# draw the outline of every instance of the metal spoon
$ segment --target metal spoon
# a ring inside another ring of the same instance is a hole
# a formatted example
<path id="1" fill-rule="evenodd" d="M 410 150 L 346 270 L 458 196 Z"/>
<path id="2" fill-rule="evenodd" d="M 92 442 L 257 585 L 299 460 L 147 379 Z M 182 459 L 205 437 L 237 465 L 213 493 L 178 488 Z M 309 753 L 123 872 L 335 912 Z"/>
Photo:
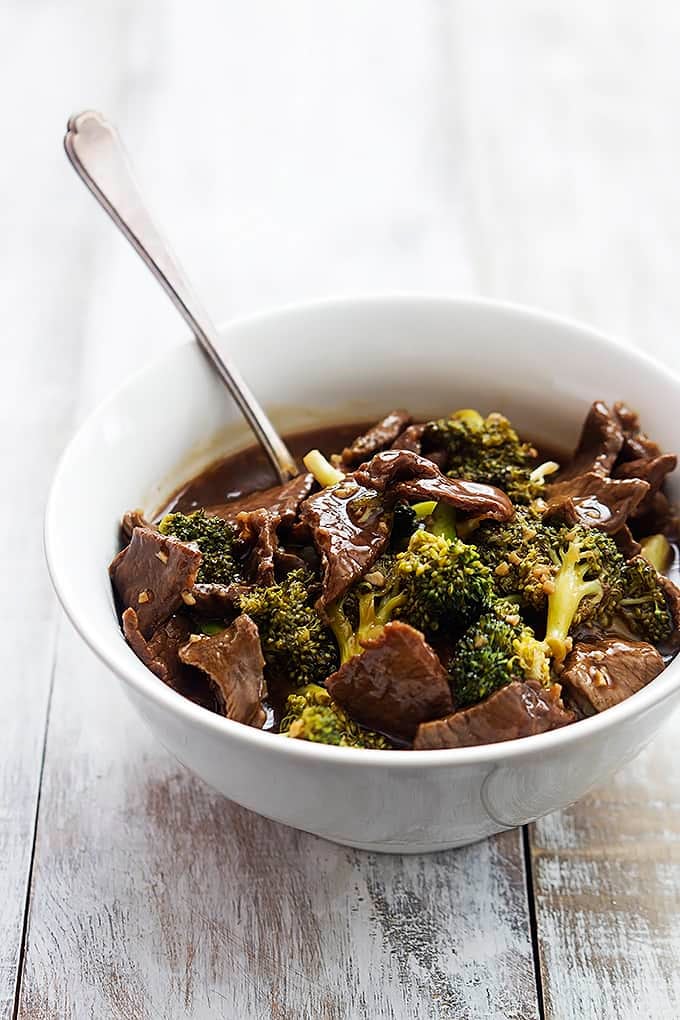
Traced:
<path id="1" fill-rule="evenodd" d="M 185 273 L 149 214 L 136 185 L 130 164 L 116 129 L 98 112 L 86 111 L 69 118 L 64 142 L 65 150 L 75 170 L 160 283 L 194 333 L 195 338 L 233 397 L 265 451 L 282 484 L 299 472 L 291 453 L 234 365 L 218 352 L 219 334 L 194 292 Z"/>

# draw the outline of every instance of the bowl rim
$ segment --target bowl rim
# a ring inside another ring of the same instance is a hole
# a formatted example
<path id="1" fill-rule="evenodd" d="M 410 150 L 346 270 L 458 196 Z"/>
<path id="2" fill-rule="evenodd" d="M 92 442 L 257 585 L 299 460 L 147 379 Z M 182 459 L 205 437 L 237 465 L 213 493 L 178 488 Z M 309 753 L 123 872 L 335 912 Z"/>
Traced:
<path id="1" fill-rule="evenodd" d="M 195 343 L 185 335 L 184 342 L 173 344 L 134 372 L 93 408 L 78 426 L 60 456 L 52 478 L 45 509 L 43 539 L 49 575 L 60 603 L 76 631 L 100 660 L 139 696 L 184 720 L 195 728 L 205 728 L 242 745 L 290 758 L 353 767 L 360 763 L 372 767 L 418 769 L 486 764 L 496 765 L 580 744 L 637 715 L 643 714 L 668 698 L 680 687 L 680 655 L 643 689 L 607 711 L 545 733 L 495 743 L 459 748 L 423 750 L 382 750 L 341 747 L 297 740 L 230 720 L 196 704 L 163 683 L 134 655 L 121 634 L 120 655 L 110 654 L 98 641 L 98 627 L 91 625 L 74 598 L 67 577 L 60 571 L 55 550 L 58 543 L 57 494 L 80 436 L 110 409 L 127 389 L 154 375 L 158 365 Z M 680 375 L 653 357 L 577 319 L 552 313 L 534 306 L 472 295 L 454 295 L 409 291 L 333 296 L 295 302 L 237 317 L 218 327 L 222 338 L 232 331 L 327 308 L 341 314 L 359 306 L 453 306 L 474 311 L 492 309 L 520 319 L 530 319 L 547 327 L 575 330 L 591 341 L 639 365 L 665 376 L 680 391 Z"/>

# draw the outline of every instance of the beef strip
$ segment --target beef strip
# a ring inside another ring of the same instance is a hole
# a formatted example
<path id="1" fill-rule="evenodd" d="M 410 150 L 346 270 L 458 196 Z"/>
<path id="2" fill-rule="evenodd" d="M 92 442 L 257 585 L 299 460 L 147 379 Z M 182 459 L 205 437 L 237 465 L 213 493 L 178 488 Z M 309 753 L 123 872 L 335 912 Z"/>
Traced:
<path id="1" fill-rule="evenodd" d="M 653 646 L 644 642 L 631 641 L 616 637 L 609 637 L 590 643 L 577 643 L 565 661 L 564 668 L 559 678 L 566 697 L 575 704 L 584 715 L 593 715 L 617 704 L 641 689 L 664 670 L 664 659 Z"/>
<path id="2" fill-rule="evenodd" d="M 149 669 L 167 685 L 183 696 L 213 711 L 219 710 L 212 686 L 201 672 L 183 663 L 179 657 L 179 648 L 188 641 L 191 634 L 191 624 L 187 617 L 179 615 L 173 616 L 156 630 L 148 642 L 139 631 L 137 615 L 134 609 L 128 607 L 122 615 L 123 630 L 126 640 L 134 652 Z"/>
<path id="3" fill-rule="evenodd" d="M 301 506 L 302 523 L 307 526 L 316 549 L 321 559 L 323 579 L 322 594 L 317 604 L 320 611 L 327 605 L 343 595 L 353 583 L 366 573 L 385 549 L 389 541 L 392 514 L 385 508 L 383 500 L 372 490 L 360 486 L 349 475 L 346 480 L 309 497 Z"/>
<path id="4" fill-rule="evenodd" d="M 545 520 L 557 519 L 569 524 L 578 524 L 599 529 L 609 534 L 614 534 L 622 528 L 640 505 L 649 491 L 648 483 L 639 479 L 610 479 L 592 471 L 548 486 L 548 499 L 544 513 Z"/>
<path id="5" fill-rule="evenodd" d="M 640 554 L 642 548 L 639 542 L 636 540 L 628 526 L 624 524 L 623 526 L 613 537 L 619 551 L 623 555 L 625 559 L 631 559 Z"/>
<path id="6" fill-rule="evenodd" d="M 139 527 L 153 530 L 157 530 L 155 525 L 151 524 L 145 517 L 142 509 L 135 509 L 124 514 L 121 523 L 121 529 L 125 539 L 129 542 L 132 537 L 132 533 L 135 527 Z"/>
<path id="7" fill-rule="evenodd" d="M 206 507 L 206 513 L 234 523 L 241 513 L 264 509 L 279 515 L 281 523 L 292 524 L 296 517 L 301 503 L 310 495 L 315 483 L 313 476 L 307 473 L 299 475 L 282 485 L 238 497 L 230 502 Z"/>
<path id="8" fill-rule="evenodd" d="M 410 414 L 404 410 L 399 409 L 393 411 L 366 432 L 355 439 L 350 446 L 343 450 L 341 456 L 341 466 L 348 467 L 355 467 L 377 452 L 392 446 L 392 445 L 412 421 Z"/>
<path id="9" fill-rule="evenodd" d="M 240 513 L 235 521 L 239 530 L 239 539 L 250 548 L 245 565 L 247 574 L 257 585 L 268 586 L 275 584 L 275 555 L 278 550 L 278 542 L 277 529 L 281 522 L 281 515 L 273 510 L 260 509 L 253 511 Z"/>
<path id="10" fill-rule="evenodd" d="M 201 563 L 201 553 L 193 546 L 146 528 L 134 527 L 130 544 L 115 557 L 109 568 L 114 587 L 123 607 L 133 607 L 137 615 L 139 629 L 144 638 L 149 639 L 158 627 L 168 619 L 183 603 L 183 595 L 189 598 Z"/>
<path id="11" fill-rule="evenodd" d="M 390 449 L 409 451 L 421 455 L 421 442 L 424 431 L 426 427 L 425 423 L 409 425 L 392 443 Z"/>
<path id="12" fill-rule="evenodd" d="M 624 439 L 620 455 L 621 461 L 654 459 L 661 455 L 661 448 L 645 434 L 640 430 L 639 416 L 622 402 L 616 402 L 614 406 L 614 412 L 622 430 Z"/>
<path id="13" fill-rule="evenodd" d="M 451 711 L 453 704 L 446 671 L 434 651 L 425 641 L 421 633 L 406 624 L 397 621 L 388 624 L 378 638 L 361 642 L 366 651 L 344 663 L 325 683 L 332 698 L 346 709 L 349 715 L 364 726 L 409 740 L 413 737 L 420 723 Z"/>
<path id="14" fill-rule="evenodd" d="M 214 620 L 225 619 L 240 611 L 239 606 L 240 597 L 252 590 L 253 585 L 237 583 L 226 585 L 214 583 L 208 584 L 196 583 L 190 591 L 194 601 L 190 607 L 193 614 Z"/>
<path id="15" fill-rule="evenodd" d="M 256 624 L 248 616 L 242 615 L 224 631 L 213 636 L 203 636 L 193 635 L 192 639 L 179 650 L 180 659 L 186 664 L 197 668 L 204 672 L 214 684 L 222 714 L 230 719 L 259 728 L 264 725 L 266 714 L 262 704 L 266 691 L 263 673 L 264 663 Z"/>
<path id="16" fill-rule="evenodd" d="M 611 477 L 618 479 L 640 479 L 647 482 L 649 486 L 649 491 L 636 510 L 634 516 L 641 517 L 653 509 L 655 501 L 654 497 L 661 490 L 667 475 L 676 469 L 678 457 L 674 454 L 662 454 L 655 458 L 629 460 L 615 466 Z"/>
<path id="17" fill-rule="evenodd" d="M 680 650 L 680 591 L 675 583 L 668 577 L 664 575 L 659 575 L 660 584 L 664 592 L 669 610 L 673 621 L 674 629 L 669 639 L 666 643 L 668 651 L 674 654 Z"/>
<path id="18" fill-rule="evenodd" d="M 400 450 L 390 450 L 376 455 L 368 462 L 360 466 L 354 476 L 359 484 L 381 493 L 388 493 L 393 502 L 400 500 L 411 502 L 422 500 L 434 500 L 443 502 L 480 520 L 489 519 L 500 521 L 508 520 L 513 515 L 514 509 L 507 495 L 493 486 L 449 478 L 430 460 L 410 451 Z"/>
<path id="19" fill-rule="evenodd" d="M 559 483 L 572 479 L 587 472 L 602 476 L 608 476 L 623 445 L 624 434 L 618 419 L 603 402 L 597 401 L 592 404 L 584 423 L 579 441 L 572 459 L 559 473 L 557 479 Z"/>
<path id="20" fill-rule="evenodd" d="M 507 685 L 478 704 L 436 720 L 422 723 L 418 728 L 414 743 L 414 750 L 465 747 L 505 741 L 542 733 L 575 721 L 575 715 L 564 708 L 559 700 L 537 683 L 515 681 Z"/>

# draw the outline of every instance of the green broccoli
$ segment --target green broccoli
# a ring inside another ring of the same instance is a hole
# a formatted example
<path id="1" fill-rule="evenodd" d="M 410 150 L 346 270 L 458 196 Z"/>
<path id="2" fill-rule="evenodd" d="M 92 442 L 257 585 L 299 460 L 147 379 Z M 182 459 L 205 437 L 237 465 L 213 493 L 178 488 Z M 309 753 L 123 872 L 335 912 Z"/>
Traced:
<path id="1" fill-rule="evenodd" d="M 280 732 L 292 738 L 340 746 L 380 749 L 387 749 L 391 746 L 388 740 L 380 734 L 364 729 L 354 722 L 338 704 L 333 702 L 329 693 L 324 687 L 314 684 L 308 684 L 288 697 L 286 705 L 286 715 L 280 724 Z"/>
<path id="2" fill-rule="evenodd" d="M 363 652 L 363 640 L 378 636 L 386 624 L 393 619 L 400 619 L 428 635 L 444 629 L 462 630 L 492 602 L 494 592 L 491 574 L 478 557 L 476 548 L 457 539 L 451 540 L 420 529 L 413 534 L 405 551 L 382 557 L 371 571 L 341 599 L 327 608 L 329 622 L 339 646 L 341 662 Z"/>
<path id="3" fill-rule="evenodd" d="M 553 579 L 558 566 L 552 553 L 556 538 L 555 529 L 544 526 L 539 517 L 528 508 L 518 506 L 512 519 L 503 523 L 483 522 L 475 533 L 474 539 L 481 559 L 492 572 L 496 591 L 501 598 L 517 597 L 522 604 L 540 612 L 545 608 L 548 596 L 553 591 Z"/>
<path id="4" fill-rule="evenodd" d="M 551 462 L 536 469 L 537 452 L 531 445 L 520 440 L 507 418 L 495 412 L 484 418 L 475 410 L 458 410 L 448 418 L 428 423 L 423 435 L 423 449 L 438 449 L 446 452 L 446 470 L 449 476 L 493 485 L 504 490 L 514 502 L 530 503 L 543 494 L 545 483 L 545 476 L 557 467 Z"/>
<path id="5" fill-rule="evenodd" d="M 394 615 L 425 633 L 432 633 L 444 628 L 462 629 L 479 616 L 493 599 L 493 583 L 491 573 L 479 557 L 476 547 L 426 531 L 418 531 L 412 537 L 406 551 L 397 555 L 394 574 L 401 600 L 394 608 Z"/>
<path id="6" fill-rule="evenodd" d="M 169 513 L 159 523 L 159 530 L 162 534 L 172 536 L 184 542 L 195 542 L 202 554 L 202 561 L 197 577 L 199 583 L 228 584 L 242 580 L 234 551 L 234 544 L 236 537 L 236 530 L 231 524 L 217 517 L 206 515 L 204 510 L 200 509 L 188 515 L 181 513 Z"/>
<path id="7" fill-rule="evenodd" d="M 560 666 L 571 647 L 570 630 L 577 624 L 586 622 L 608 624 L 622 594 L 625 561 L 611 538 L 602 532 L 576 525 L 572 527 L 565 526 L 554 530 L 555 538 L 551 553 L 557 569 L 552 582 L 554 589 L 548 596 L 548 613 L 546 629 L 546 640 L 551 650 L 556 665 Z"/>
<path id="8" fill-rule="evenodd" d="M 674 628 L 673 618 L 663 589 L 660 583 L 660 576 L 655 567 L 642 556 L 637 556 L 625 563 L 623 571 L 623 596 L 617 604 L 617 608 L 632 631 L 645 640 L 654 644 L 661 643 L 669 638 Z"/>
<path id="9" fill-rule="evenodd" d="M 258 626 L 264 659 L 268 668 L 275 676 L 288 679 L 293 685 L 300 686 L 324 679 L 338 667 L 337 653 L 332 636 L 321 620 L 313 604 L 314 586 L 312 576 L 302 569 L 289 573 L 280 583 L 267 587 L 258 587 L 240 597 L 240 610 L 254 620 Z"/>
<path id="10" fill-rule="evenodd" d="M 463 707 L 477 702 L 514 680 L 534 680 L 547 687 L 551 685 L 549 654 L 546 644 L 536 640 L 533 630 L 524 623 L 514 605 L 500 600 L 494 607 L 468 628 L 457 644 L 449 666 L 457 705 Z"/>
<path id="11" fill-rule="evenodd" d="M 327 617 L 337 642 L 342 663 L 363 652 L 362 641 L 379 635 L 385 625 L 393 619 L 396 611 L 406 600 L 400 589 L 400 583 L 396 573 L 396 557 L 389 553 L 382 556 L 368 573 L 343 596 L 327 607 Z"/>

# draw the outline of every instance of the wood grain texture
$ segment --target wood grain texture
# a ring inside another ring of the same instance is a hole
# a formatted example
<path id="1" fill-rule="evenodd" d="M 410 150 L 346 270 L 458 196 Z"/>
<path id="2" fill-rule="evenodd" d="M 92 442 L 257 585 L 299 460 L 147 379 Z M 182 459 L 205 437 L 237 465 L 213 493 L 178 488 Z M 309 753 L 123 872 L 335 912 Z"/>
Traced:
<path id="1" fill-rule="evenodd" d="M 673 1020 L 680 1015 L 680 800 L 676 765 L 679 728 L 677 716 L 652 746 L 602 788 L 569 809 L 544 818 L 531 828 L 530 839 L 542 978 L 548 1017 L 624 1017 L 631 1020 Z"/>
<path id="2" fill-rule="evenodd" d="M 33 1020 L 70 1020 L 82 1017 L 173 1018 L 237 1017 L 241 1020 L 319 1018 L 326 1020 L 453 1020 L 459 1018 L 526 1020 L 537 1016 L 520 832 L 509 833 L 461 851 L 418 857 L 370 855 L 337 846 L 255 816 L 217 796 L 152 744 L 124 701 L 117 684 L 68 631 L 61 642 L 48 743 L 30 921 L 30 936 L 19 1016 Z"/>

